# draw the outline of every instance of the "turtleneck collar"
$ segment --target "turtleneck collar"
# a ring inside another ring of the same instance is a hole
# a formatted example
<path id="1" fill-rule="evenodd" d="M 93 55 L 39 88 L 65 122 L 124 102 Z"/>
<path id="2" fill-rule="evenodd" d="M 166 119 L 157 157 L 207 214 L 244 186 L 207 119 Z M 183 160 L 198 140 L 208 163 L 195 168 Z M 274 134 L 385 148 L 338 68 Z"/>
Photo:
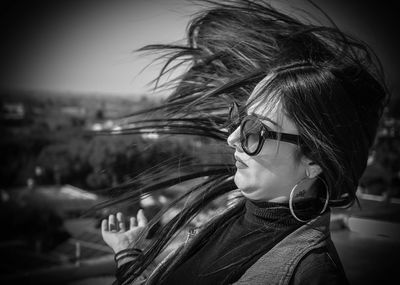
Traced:
<path id="1" fill-rule="evenodd" d="M 246 199 L 245 205 L 246 209 L 244 217 L 244 221 L 249 223 L 261 225 L 265 226 L 282 227 L 293 225 L 295 225 L 299 223 L 291 214 L 287 203 L 267 202 L 258 202 Z"/>

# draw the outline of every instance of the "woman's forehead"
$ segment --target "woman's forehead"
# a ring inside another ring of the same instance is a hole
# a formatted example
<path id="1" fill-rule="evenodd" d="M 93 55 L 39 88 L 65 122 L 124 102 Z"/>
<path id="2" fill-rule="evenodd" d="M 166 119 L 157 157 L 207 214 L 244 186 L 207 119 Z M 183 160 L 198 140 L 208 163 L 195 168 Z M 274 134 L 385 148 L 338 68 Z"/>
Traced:
<path id="1" fill-rule="evenodd" d="M 266 115 L 270 114 L 278 119 L 279 116 L 283 113 L 282 110 L 281 97 L 275 90 L 275 92 L 267 88 L 268 84 L 272 78 L 271 75 L 267 75 L 256 85 L 248 99 L 246 103 L 247 107 L 249 113 L 256 113 L 260 115 Z"/>
<path id="2" fill-rule="evenodd" d="M 270 100 L 266 101 L 262 100 L 256 100 L 249 105 L 247 109 L 247 113 L 252 114 L 257 116 L 268 126 L 275 130 L 285 132 L 297 133 L 297 128 L 293 121 L 289 119 L 284 110 L 282 105 L 281 100 Z"/>
<path id="3" fill-rule="evenodd" d="M 286 132 L 298 133 L 297 128 L 293 121 L 288 118 L 283 107 L 282 101 L 282 97 L 277 90 L 273 90 L 269 84 L 273 78 L 272 73 L 266 76 L 256 85 L 248 99 L 246 104 L 248 114 L 253 114 L 268 118 L 268 120 L 262 120 L 265 124 L 275 130 Z M 275 122 L 276 124 L 271 123 L 271 121 Z"/>

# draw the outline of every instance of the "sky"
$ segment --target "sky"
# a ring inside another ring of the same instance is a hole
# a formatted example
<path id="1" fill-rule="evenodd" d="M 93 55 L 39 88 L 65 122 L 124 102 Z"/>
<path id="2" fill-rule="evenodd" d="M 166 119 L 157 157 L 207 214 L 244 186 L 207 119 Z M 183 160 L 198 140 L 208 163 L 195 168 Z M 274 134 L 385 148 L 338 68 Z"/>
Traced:
<path id="1" fill-rule="evenodd" d="M 155 58 L 132 52 L 146 44 L 175 42 L 184 40 L 185 30 L 191 14 L 197 10 L 198 6 L 187 0 L 119 0 L 108 1 L 104 0 L 58 1 L 21 1 L 15 0 L 1 3 L 1 48 L 0 52 L 1 68 L 0 88 L 31 90 L 41 90 L 82 93 L 139 94 L 151 93 L 152 87 L 149 83 L 156 75 L 161 65 L 153 65 L 143 70 Z M 397 79 L 399 72 L 399 45 L 394 32 L 395 11 L 390 1 L 383 5 L 377 5 L 376 1 L 336 0 L 318 0 L 318 4 L 331 16 L 342 29 L 359 37 L 370 44 L 377 52 L 383 63 L 388 78 L 389 86 L 398 94 Z"/>

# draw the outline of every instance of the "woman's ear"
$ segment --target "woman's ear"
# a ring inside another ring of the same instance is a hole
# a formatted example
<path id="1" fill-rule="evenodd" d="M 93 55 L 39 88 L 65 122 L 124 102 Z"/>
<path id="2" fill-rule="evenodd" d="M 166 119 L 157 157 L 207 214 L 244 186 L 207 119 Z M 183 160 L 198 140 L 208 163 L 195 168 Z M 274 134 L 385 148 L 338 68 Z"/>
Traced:
<path id="1" fill-rule="evenodd" d="M 321 172 L 322 174 L 322 168 L 318 165 L 315 163 L 311 163 L 313 164 L 309 164 L 306 169 L 306 174 L 308 178 L 313 178 L 317 177 Z"/>
<path id="2" fill-rule="evenodd" d="M 317 177 L 321 172 L 322 174 L 322 168 L 317 164 L 308 158 L 307 157 L 303 157 L 303 163 L 305 164 L 306 170 L 306 176 L 309 178 L 313 178 Z"/>

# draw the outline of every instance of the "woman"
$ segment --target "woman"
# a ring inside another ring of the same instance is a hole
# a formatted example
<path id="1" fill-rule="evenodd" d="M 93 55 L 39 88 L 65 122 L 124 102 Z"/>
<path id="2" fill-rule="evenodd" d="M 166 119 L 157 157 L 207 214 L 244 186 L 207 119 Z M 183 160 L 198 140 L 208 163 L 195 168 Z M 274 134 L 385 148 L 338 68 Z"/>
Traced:
<path id="1" fill-rule="evenodd" d="M 193 193 L 197 195 L 167 224 L 160 229 L 152 241 L 144 239 L 154 222 L 148 224 L 143 212 L 139 211 L 137 217 L 130 219 L 130 229 L 126 228 L 123 214 L 111 215 L 101 223 L 103 238 L 116 254 L 118 283 L 175 284 L 347 284 L 343 269 L 329 235 L 330 208 L 353 205 L 358 181 L 365 168 L 368 156 L 387 97 L 380 70 L 373 53 L 362 43 L 342 33 L 335 27 L 324 27 L 302 22 L 277 11 L 267 3 L 239 0 L 215 3 L 193 20 L 188 30 L 189 46 L 151 46 L 146 49 L 167 49 L 174 52 L 160 76 L 172 61 L 181 58 L 191 63 L 190 69 L 179 79 L 177 87 L 164 106 L 157 109 L 168 116 L 168 131 L 220 138 L 225 129 L 229 129 L 228 145 L 233 148 L 236 165 L 233 182 L 228 171 L 215 169 L 179 179 L 189 179 L 203 175 L 211 178 L 201 185 L 190 190 L 183 200 Z M 154 269 L 151 264 L 176 234 L 209 203 L 237 188 L 241 191 L 243 198 L 191 234 L 187 242 L 174 251 Z M 136 193 L 149 192 L 177 182 L 172 179 L 140 188 Z M 147 121 L 165 131 L 164 125 L 155 120 Z M 221 113 L 228 115 L 221 119 Z"/>

